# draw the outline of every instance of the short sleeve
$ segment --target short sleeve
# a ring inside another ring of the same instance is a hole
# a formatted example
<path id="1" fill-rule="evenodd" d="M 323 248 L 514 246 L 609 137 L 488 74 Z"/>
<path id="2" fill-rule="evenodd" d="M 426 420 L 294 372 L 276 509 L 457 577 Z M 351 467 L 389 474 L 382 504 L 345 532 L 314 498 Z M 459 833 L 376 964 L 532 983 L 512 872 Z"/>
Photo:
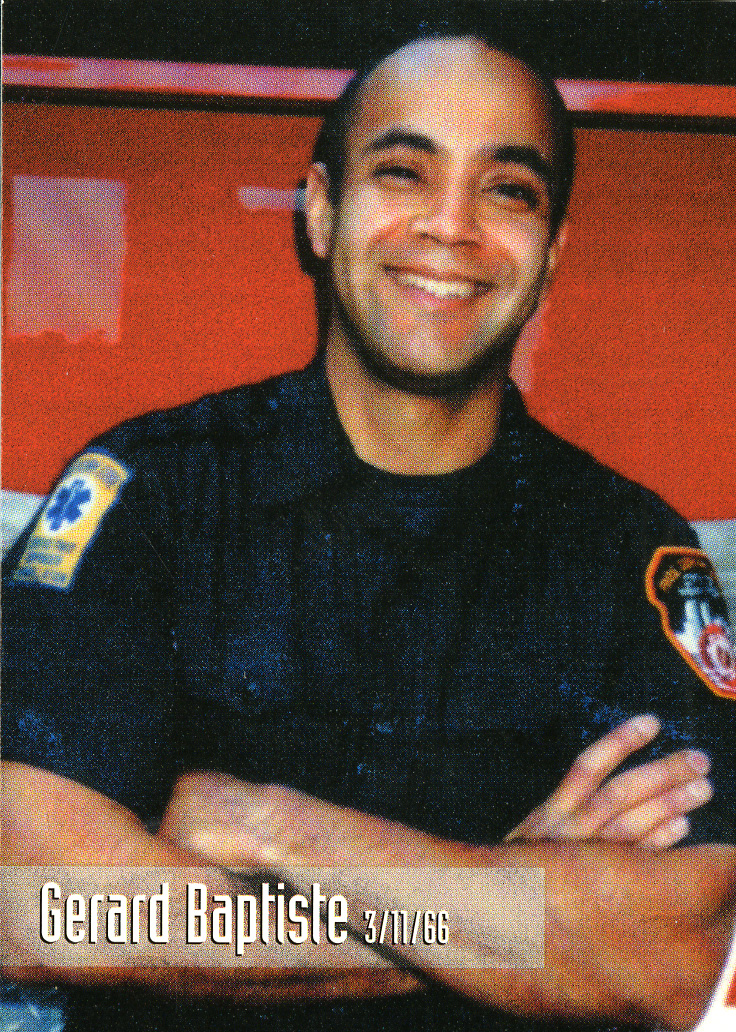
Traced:
<path id="1" fill-rule="evenodd" d="M 9 554 L 3 572 L 3 757 L 47 769 L 91 786 L 134 810 L 145 820 L 155 820 L 165 804 L 176 769 L 175 729 L 177 725 L 172 624 L 176 579 L 166 545 L 169 535 L 167 507 L 154 475 L 101 449 L 87 451 L 71 464 L 29 530 Z"/>
<path id="2" fill-rule="evenodd" d="M 712 763 L 711 778 L 715 791 L 712 801 L 691 815 L 692 836 L 699 841 L 736 841 L 736 691 L 733 638 L 726 605 L 715 571 L 690 527 L 672 513 L 663 518 L 657 517 L 640 530 L 629 554 L 628 574 L 622 575 L 619 615 L 611 652 L 609 692 L 624 701 L 631 712 L 654 712 L 664 725 L 652 754 L 660 755 L 672 749 L 699 748 L 709 753 Z"/>

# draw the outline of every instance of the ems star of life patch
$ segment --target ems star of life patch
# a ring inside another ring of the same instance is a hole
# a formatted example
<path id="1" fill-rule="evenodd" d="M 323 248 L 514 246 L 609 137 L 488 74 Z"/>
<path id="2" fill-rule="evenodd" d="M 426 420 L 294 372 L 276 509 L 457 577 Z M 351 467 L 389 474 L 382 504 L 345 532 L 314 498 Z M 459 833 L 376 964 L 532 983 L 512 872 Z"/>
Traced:
<path id="1" fill-rule="evenodd" d="M 129 470 L 103 452 L 87 452 L 74 461 L 41 511 L 14 574 L 14 579 L 19 582 L 40 584 L 66 590 L 72 583 L 79 563 L 85 551 L 94 538 L 105 514 L 115 502 L 122 487 L 130 477 Z"/>
<path id="2" fill-rule="evenodd" d="M 647 597 L 660 613 L 664 633 L 702 680 L 718 695 L 736 701 L 736 653 L 729 626 L 726 603 L 713 567 L 706 554 L 697 548 L 658 547 L 649 565 L 646 576 Z"/>

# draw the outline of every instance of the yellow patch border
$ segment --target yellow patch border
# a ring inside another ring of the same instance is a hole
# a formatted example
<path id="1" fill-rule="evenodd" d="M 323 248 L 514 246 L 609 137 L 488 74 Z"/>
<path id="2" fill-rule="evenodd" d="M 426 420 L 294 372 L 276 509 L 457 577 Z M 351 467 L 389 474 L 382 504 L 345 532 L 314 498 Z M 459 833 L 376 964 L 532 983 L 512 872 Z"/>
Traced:
<path id="1" fill-rule="evenodd" d="M 89 451 L 79 456 L 66 471 L 39 514 L 14 573 L 14 580 L 20 583 L 42 585 L 60 590 L 67 590 L 72 586 L 80 561 L 97 534 L 104 516 L 115 503 L 122 488 L 130 477 L 130 472 L 120 463 L 103 451 Z M 75 477 L 80 476 L 92 481 L 93 493 L 92 505 L 82 516 L 57 532 L 47 527 L 44 521 L 61 488 Z"/>

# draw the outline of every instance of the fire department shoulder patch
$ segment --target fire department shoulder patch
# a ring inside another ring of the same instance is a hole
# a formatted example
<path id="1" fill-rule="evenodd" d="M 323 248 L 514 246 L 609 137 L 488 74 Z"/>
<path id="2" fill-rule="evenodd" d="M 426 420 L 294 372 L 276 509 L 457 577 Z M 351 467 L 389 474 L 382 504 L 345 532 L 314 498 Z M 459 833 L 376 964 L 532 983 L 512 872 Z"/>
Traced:
<path id="1" fill-rule="evenodd" d="M 660 613 L 664 633 L 690 666 L 715 694 L 736 701 L 736 651 L 730 629 L 726 604 L 717 576 L 707 555 L 699 549 L 667 546 L 658 548 L 649 565 L 646 576 L 647 597 Z"/>
<path id="2" fill-rule="evenodd" d="M 116 501 L 120 490 L 129 478 L 129 471 L 110 456 L 102 452 L 86 452 L 73 462 L 42 509 L 14 573 L 14 579 L 19 582 L 39 584 L 64 590 L 71 586 L 79 563 L 87 548 L 94 539 L 104 516 Z"/>

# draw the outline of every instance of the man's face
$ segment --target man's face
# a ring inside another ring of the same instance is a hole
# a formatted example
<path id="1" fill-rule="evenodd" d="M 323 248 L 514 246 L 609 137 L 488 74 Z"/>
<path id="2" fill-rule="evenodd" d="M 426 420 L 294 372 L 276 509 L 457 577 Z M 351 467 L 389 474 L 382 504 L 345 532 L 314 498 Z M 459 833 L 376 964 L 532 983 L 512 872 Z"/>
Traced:
<path id="1" fill-rule="evenodd" d="M 558 241 L 549 239 L 551 178 L 554 144 L 542 92 L 525 66 L 468 38 L 411 44 L 382 63 L 366 83 L 357 120 L 350 135 L 339 207 L 334 211 L 326 198 L 326 178 L 313 169 L 308 190 L 307 218 L 315 252 L 330 262 L 335 303 L 328 340 L 372 358 L 370 365 L 409 376 L 418 393 L 440 393 L 437 384 L 462 385 L 503 357 L 534 310 L 557 255 Z"/>

